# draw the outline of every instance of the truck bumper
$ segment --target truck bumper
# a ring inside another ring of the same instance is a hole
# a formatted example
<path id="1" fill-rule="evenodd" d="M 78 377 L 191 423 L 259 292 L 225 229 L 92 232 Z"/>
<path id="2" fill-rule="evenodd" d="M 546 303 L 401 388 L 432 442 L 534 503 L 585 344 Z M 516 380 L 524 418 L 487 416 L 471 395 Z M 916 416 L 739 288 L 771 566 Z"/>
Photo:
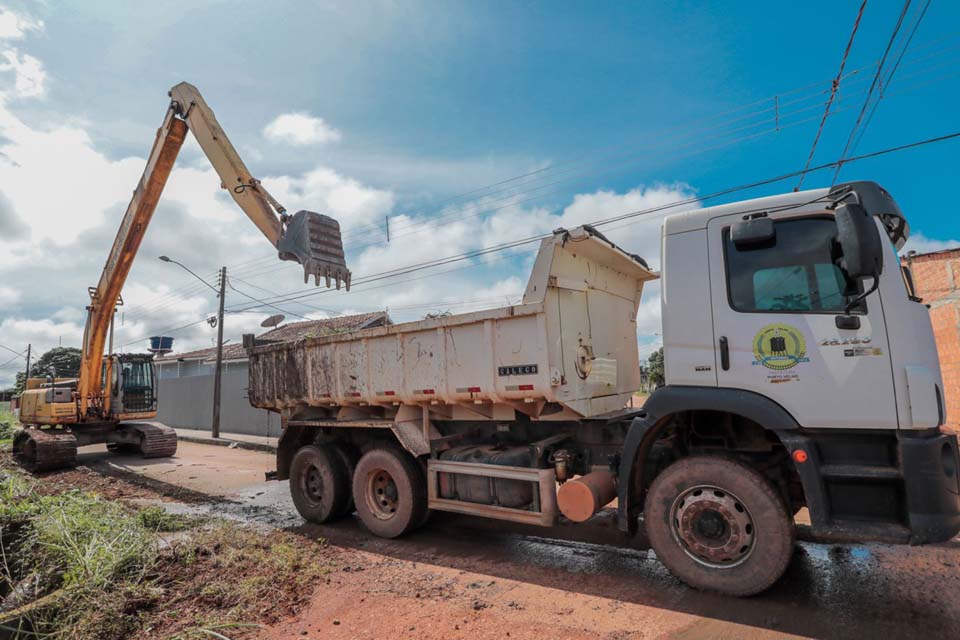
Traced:
<path id="1" fill-rule="evenodd" d="M 807 454 L 804 462 L 795 464 L 803 487 L 814 537 L 826 540 L 874 540 L 896 543 L 924 544 L 949 540 L 960 531 L 960 459 L 957 436 L 934 429 L 919 433 L 884 431 L 858 432 L 848 431 L 806 430 L 780 433 L 781 440 L 791 453 L 801 449 Z"/>

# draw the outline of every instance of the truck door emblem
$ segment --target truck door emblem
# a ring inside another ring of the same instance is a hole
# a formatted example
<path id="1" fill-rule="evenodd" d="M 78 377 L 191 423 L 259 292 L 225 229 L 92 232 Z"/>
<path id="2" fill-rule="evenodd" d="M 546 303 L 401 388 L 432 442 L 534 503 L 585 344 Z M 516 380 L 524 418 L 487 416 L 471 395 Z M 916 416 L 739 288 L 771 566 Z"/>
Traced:
<path id="1" fill-rule="evenodd" d="M 758 331 L 753 340 L 753 351 L 755 358 L 753 365 L 760 365 L 775 371 L 782 371 L 792 368 L 802 362 L 810 362 L 806 355 L 806 348 L 804 336 L 797 328 L 786 324 L 777 323 L 765 326 Z"/>

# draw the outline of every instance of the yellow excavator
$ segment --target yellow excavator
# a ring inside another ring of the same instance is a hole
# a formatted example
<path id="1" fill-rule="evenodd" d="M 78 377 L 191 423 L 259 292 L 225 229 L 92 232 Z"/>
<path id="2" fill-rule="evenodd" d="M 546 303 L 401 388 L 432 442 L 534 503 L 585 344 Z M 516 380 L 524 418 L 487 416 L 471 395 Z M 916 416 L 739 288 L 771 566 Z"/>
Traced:
<path id="1" fill-rule="evenodd" d="M 80 371 L 76 379 L 29 378 L 21 398 L 20 420 L 25 426 L 14 439 L 13 456 L 23 467 L 36 472 L 76 465 L 78 446 L 105 442 L 110 449 L 136 449 L 145 457 L 166 457 L 176 453 L 177 439 L 174 429 L 149 420 L 156 417 L 158 400 L 155 368 L 151 354 L 113 354 L 113 320 L 121 291 L 189 128 L 220 177 L 222 186 L 277 250 L 279 259 L 299 262 L 304 267 L 304 283 L 312 276 L 318 286 L 323 278 L 327 287 L 344 285 L 349 290 L 351 274 L 346 265 L 338 222 L 328 216 L 302 210 L 290 216 L 257 179 L 252 176 L 197 89 L 188 83 L 180 83 L 169 90 L 170 104 L 147 161 L 146 168 L 128 206 L 97 286 L 89 289 L 90 301 L 83 342 Z M 103 355 L 109 335 L 108 354 Z"/>

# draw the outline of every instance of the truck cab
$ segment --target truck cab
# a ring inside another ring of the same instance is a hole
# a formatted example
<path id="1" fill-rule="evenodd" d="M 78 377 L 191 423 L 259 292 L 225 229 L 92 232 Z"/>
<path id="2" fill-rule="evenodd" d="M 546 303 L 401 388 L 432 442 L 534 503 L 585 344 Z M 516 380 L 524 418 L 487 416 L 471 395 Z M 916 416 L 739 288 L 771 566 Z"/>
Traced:
<path id="1" fill-rule="evenodd" d="M 867 527 L 875 538 L 920 542 L 946 540 L 959 530 L 956 438 L 939 432 L 946 417 L 939 363 L 928 310 L 912 289 L 912 278 L 897 256 L 909 234 L 909 226 L 892 197 L 875 182 L 852 182 L 838 187 L 776 196 L 693 211 L 666 218 L 663 228 L 662 308 L 666 386 L 650 398 L 650 413 L 665 416 L 677 409 L 691 421 L 709 416 L 760 425 L 790 452 L 798 486 L 815 530 L 830 535 L 859 534 Z"/>

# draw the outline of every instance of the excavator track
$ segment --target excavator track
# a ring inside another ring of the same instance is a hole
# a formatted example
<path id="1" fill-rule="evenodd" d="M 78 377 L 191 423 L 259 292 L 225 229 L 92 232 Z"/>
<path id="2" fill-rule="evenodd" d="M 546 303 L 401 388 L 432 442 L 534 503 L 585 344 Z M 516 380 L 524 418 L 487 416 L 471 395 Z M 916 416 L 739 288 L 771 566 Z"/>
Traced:
<path id="1" fill-rule="evenodd" d="M 61 429 L 38 429 L 32 428 L 20 431 L 14 439 L 13 448 L 14 459 L 24 468 L 34 473 L 77 466 L 77 439 L 73 434 Z"/>
<path id="2" fill-rule="evenodd" d="M 133 423 L 126 426 L 136 432 L 139 436 L 139 451 L 144 458 L 172 457 L 177 452 L 177 438 L 176 431 L 172 428 L 161 424 L 151 423 Z"/>

